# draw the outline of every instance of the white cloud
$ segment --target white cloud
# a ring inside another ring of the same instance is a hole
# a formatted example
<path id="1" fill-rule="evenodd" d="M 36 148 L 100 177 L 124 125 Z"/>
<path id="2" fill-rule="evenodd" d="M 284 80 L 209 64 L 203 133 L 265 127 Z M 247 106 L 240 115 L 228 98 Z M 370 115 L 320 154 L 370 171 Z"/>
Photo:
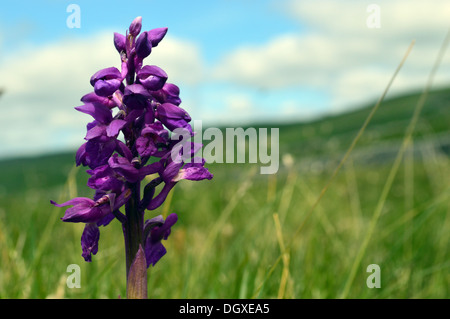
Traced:
<path id="1" fill-rule="evenodd" d="M 249 97 L 245 95 L 241 94 L 235 94 L 237 95 L 228 96 L 227 99 L 227 104 L 232 111 L 248 111 L 248 110 L 253 108 L 253 103 Z"/>
<path id="2" fill-rule="evenodd" d="M 390 92 L 400 92 L 407 89 L 423 87 L 449 25 L 450 2 L 437 0 L 432 3 L 416 0 L 376 1 L 380 8 L 381 28 L 373 29 L 367 27 L 366 21 L 370 14 L 366 10 L 371 1 L 349 1 L 315 0 L 313 1 L 291 1 L 286 9 L 286 13 L 307 28 L 301 32 L 281 35 L 259 46 L 244 46 L 227 55 L 214 71 L 214 77 L 219 80 L 230 81 L 242 85 L 272 90 L 289 87 L 317 89 L 331 94 L 330 110 L 335 111 L 354 105 L 360 104 L 379 97 L 412 40 L 417 40 L 414 48 L 392 88 Z M 436 84 L 450 84 L 450 53 L 444 59 Z"/>
<path id="3" fill-rule="evenodd" d="M 99 69 L 119 64 L 119 58 L 113 47 L 110 34 L 101 34 L 86 40 L 80 39 L 66 39 L 60 42 L 49 44 L 43 47 L 29 47 L 6 58 L 0 67 L 2 74 L 7 75 L 0 79 L 8 89 L 9 94 L 26 95 L 40 95 L 52 92 L 52 95 L 58 95 L 59 92 L 68 93 L 84 89 L 89 89 L 89 77 Z"/>
<path id="4" fill-rule="evenodd" d="M 203 59 L 198 45 L 194 43 L 181 39 L 171 37 L 168 35 L 157 47 L 153 49 L 151 54 L 146 64 L 158 65 L 166 71 L 169 77 L 168 81 L 173 83 L 191 85 L 196 85 L 202 80 L 205 72 L 203 63 Z"/>
<path id="5" fill-rule="evenodd" d="M 38 47 L 30 46 L 2 59 L 0 65 L 0 88 L 5 88 L 5 93 L 0 99 L 0 125 L 3 138 L 0 142 L 0 156 L 35 153 L 73 148 L 79 146 L 83 141 L 86 124 L 92 118 L 72 109 L 81 104 L 80 97 L 93 90 L 89 82 L 90 76 L 100 69 L 112 66 L 120 68 L 120 58 L 113 45 L 113 32 L 105 32 L 88 38 L 76 39 L 68 39 Z M 195 84 L 202 72 L 199 51 L 193 43 L 167 37 L 144 62 L 161 66 L 168 72 L 170 80 L 178 84 Z"/>

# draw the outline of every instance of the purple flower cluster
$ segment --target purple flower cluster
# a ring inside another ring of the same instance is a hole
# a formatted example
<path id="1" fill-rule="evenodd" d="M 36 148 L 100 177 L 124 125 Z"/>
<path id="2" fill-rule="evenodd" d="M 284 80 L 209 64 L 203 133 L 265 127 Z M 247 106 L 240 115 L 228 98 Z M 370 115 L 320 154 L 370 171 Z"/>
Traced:
<path id="1" fill-rule="evenodd" d="M 139 16 L 131 24 L 125 35 L 114 33 L 114 45 L 120 55 L 122 70 L 112 67 L 100 70 L 91 77 L 90 81 L 94 91 L 82 97 L 83 105 L 74 108 L 93 117 L 93 121 L 87 124 L 86 142 L 76 152 L 76 164 L 90 167 L 86 172 L 90 175 L 88 186 L 96 191 L 93 198 L 75 198 L 61 204 L 51 203 L 59 207 L 70 205 L 61 219 L 66 222 L 81 222 L 86 224 L 81 239 L 82 255 L 86 261 L 91 261 L 91 255 L 98 253 L 99 227 L 108 225 L 113 219 L 117 219 L 122 223 L 126 245 L 130 245 L 129 241 L 136 238 L 145 251 L 147 266 L 154 265 L 166 252 L 161 240 L 166 240 L 178 218 L 176 214 L 170 214 L 165 221 L 161 215 L 144 221 L 145 210 L 154 210 L 160 206 L 176 183 L 182 179 L 194 180 L 211 179 L 213 175 L 204 167 L 205 161 L 194 157 L 195 152 L 202 145 L 195 145 L 189 139 L 180 141 L 171 139 L 171 134 L 180 129 L 184 130 L 189 137 L 193 136 L 189 115 L 180 105 L 179 88 L 175 85 L 167 82 L 168 77 L 165 71 L 154 65 L 143 65 L 143 61 L 160 42 L 167 32 L 167 28 L 159 28 L 141 33 L 142 20 Z M 127 259 L 132 259 L 138 249 L 127 249 Z M 144 179 L 149 182 L 145 185 L 141 196 L 140 186 Z M 188 146 L 190 151 L 188 155 L 181 146 Z M 155 177 L 148 181 L 149 174 Z M 120 210 L 125 206 L 125 214 Z M 127 269 L 132 260 L 127 261 Z M 159 192 L 155 189 L 161 184 Z"/>

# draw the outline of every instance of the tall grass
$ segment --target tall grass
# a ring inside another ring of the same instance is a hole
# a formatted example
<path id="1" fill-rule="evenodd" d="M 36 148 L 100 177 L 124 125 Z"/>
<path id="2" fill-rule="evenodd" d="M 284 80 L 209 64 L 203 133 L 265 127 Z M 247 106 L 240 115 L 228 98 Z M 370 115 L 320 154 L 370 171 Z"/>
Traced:
<path id="1" fill-rule="evenodd" d="M 215 175 L 215 183 L 180 183 L 171 200 L 169 210 L 165 205 L 153 213 L 177 212 L 181 218 L 165 244 L 169 253 L 149 273 L 149 297 L 154 298 L 251 298 L 255 293 L 262 298 L 336 298 L 340 296 L 348 280 L 354 261 L 354 257 L 367 233 L 379 195 L 389 174 L 389 167 L 383 164 L 368 164 L 352 157 L 352 164 L 345 165 L 327 194 L 320 202 L 306 225 L 286 251 L 286 243 L 293 236 L 333 169 L 332 165 L 324 165 L 323 170 L 299 174 L 297 164 L 289 168 L 284 166 L 276 178 L 254 174 L 254 168 L 245 164 L 241 167 L 210 165 Z M 450 188 L 448 179 L 442 178 L 450 173 L 449 157 L 437 152 L 431 157 L 428 153 L 414 160 L 414 165 L 407 170 L 399 170 L 392 183 L 391 191 L 386 198 L 373 235 L 367 245 L 346 297 L 358 298 L 448 298 L 450 264 L 448 250 L 450 222 L 448 217 Z M 66 186 L 51 190 L 30 189 L 23 194 L 15 194 L 2 199 L 0 218 L 0 255 L 1 259 L 0 298 L 116 298 L 125 293 L 123 240 L 119 223 L 115 222 L 105 228 L 101 228 L 100 248 L 92 263 L 85 263 L 81 256 L 80 239 L 83 225 L 62 223 L 59 219 L 63 213 L 49 205 L 47 197 L 66 199 L 73 195 L 68 191 L 70 182 Z M 365 268 L 372 263 L 380 264 L 382 289 L 367 289 Z M 67 266 L 74 263 L 81 266 L 81 289 L 66 287 Z M 412 177 L 414 184 L 414 197 L 404 186 Z M 281 261 L 274 269 L 271 276 L 267 275 L 275 261 L 281 254 Z M 266 193 L 273 188 L 277 184 L 273 197 L 269 200 Z M 406 207 L 405 198 L 412 200 Z"/>

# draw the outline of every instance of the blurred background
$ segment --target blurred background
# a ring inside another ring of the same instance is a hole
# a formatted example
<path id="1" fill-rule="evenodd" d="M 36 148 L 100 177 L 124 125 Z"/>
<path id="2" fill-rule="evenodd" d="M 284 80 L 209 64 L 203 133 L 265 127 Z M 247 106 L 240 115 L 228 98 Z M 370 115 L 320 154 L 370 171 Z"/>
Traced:
<path id="1" fill-rule="evenodd" d="M 276 175 L 260 175 L 254 164 L 209 164 L 215 179 L 197 183 L 181 182 L 164 206 L 147 216 L 175 212 L 181 217 L 167 243 L 168 253 L 150 272 L 148 295 L 152 298 L 450 298 L 449 254 L 450 50 L 444 55 L 408 145 L 407 130 L 449 27 L 450 5 L 446 0 L 314 1 L 231 0 L 223 1 L 16 1 L 3 4 L 0 14 L 0 258 L 0 298 L 114 298 L 125 293 L 123 240 L 118 222 L 102 229 L 98 253 L 89 264 L 81 258 L 80 238 L 83 225 L 61 223 L 64 210 L 51 206 L 48 200 L 65 201 L 74 196 L 91 196 L 84 168 L 74 168 L 75 150 L 82 144 L 89 116 L 74 110 L 83 95 L 93 90 L 88 81 L 97 70 L 121 64 L 113 43 L 113 32 L 124 33 L 135 16 L 143 16 L 143 30 L 168 26 L 167 36 L 145 61 L 162 67 L 181 89 L 182 107 L 205 126 L 280 128 L 280 169 Z M 412 40 L 416 43 L 382 104 L 337 174 L 333 174 L 399 64 Z M 66 287 L 67 265 L 76 263 L 82 267 L 81 289 Z M 368 264 L 380 264 L 382 288 L 370 289 L 366 284 Z M 74 13 L 72 3 L 79 8 L 79 27 L 69 27 Z M 325 195 L 321 192 L 333 176 Z"/>

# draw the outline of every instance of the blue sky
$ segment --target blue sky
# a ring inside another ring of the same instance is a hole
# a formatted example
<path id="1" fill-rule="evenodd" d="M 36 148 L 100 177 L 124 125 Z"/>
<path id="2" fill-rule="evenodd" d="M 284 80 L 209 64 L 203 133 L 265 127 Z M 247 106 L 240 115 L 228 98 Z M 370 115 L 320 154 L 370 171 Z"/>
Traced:
<path id="1" fill-rule="evenodd" d="M 70 1 L 46 1 L 13 1 L 3 4 L 0 14 L 1 27 L 13 31 L 7 33 L 4 40 L 12 41 L 12 45 L 20 45 L 24 42 L 41 44 L 59 40 L 63 37 L 86 36 L 104 29 L 123 33 L 134 18 L 141 15 L 144 19 L 144 27 L 151 28 L 163 26 L 168 27 L 171 35 L 197 42 L 200 46 L 206 60 L 210 62 L 215 61 L 228 51 L 243 44 L 259 44 L 282 33 L 297 32 L 303 29 L 299 22 L 288 18 L 283 5 L 286 1 L 261 0 L 193 1 L 110 1 L 100 0 L 92 1 L 88 0 Z M 66 27 L 66 20 L 70 13 L 66 13 L 66 9 L 71 3 L 79 5 L 81 12 L 81 29 L 70 29 Z"/>
<path id="2" fill-rule="evenodd" d="M 325 114 L 337 113 L 372 102 L 380 95 L 412 39 L 417 40 L 414 49 L 390 91 L 392 95 L 423 87 L 435 56 L 449 26 L 450 4 L 444 0 L 429 2 L 417 0 L 381 0 L 376 2 L 380 10 L 380 28 L 370 28 L 367 24 L 370 13 L 366 10 L 373 1 L 357 0 L 297 0 L 141 1 L 72 0 L 22 1 L 3 2 L 0 14 L 0 87 L 6 91 L 0 99 L 0 127 L 7 137 L 0 141 L 0 157 L 13 156 L 73 149 L 82 143 L 88 117 L 73 110 L 80 104 L 79 97 L 93 90 L 89 84 L 89 77 L 101 68 L 118 65 L 119 59 L 112 43 L 113 32 L 124 32 L 136 16 L 143 16 L 143 30 L 168 26 L 168 35 L 145 62 L 158 65 L 168 72 L 169 81 L 181 87 L 182 105 L 194 119 L 203 120 L 205 125 L 224 125 L 235 126 L 257 122 L 306 121 Z M 65 21 L 70 14 L 65 10 L 72 3 L 81 8 L 81 28 L 68 28 Z M 450 60 L 446 55 L 435 85 L 446 86 L 450 81 Z"/>

